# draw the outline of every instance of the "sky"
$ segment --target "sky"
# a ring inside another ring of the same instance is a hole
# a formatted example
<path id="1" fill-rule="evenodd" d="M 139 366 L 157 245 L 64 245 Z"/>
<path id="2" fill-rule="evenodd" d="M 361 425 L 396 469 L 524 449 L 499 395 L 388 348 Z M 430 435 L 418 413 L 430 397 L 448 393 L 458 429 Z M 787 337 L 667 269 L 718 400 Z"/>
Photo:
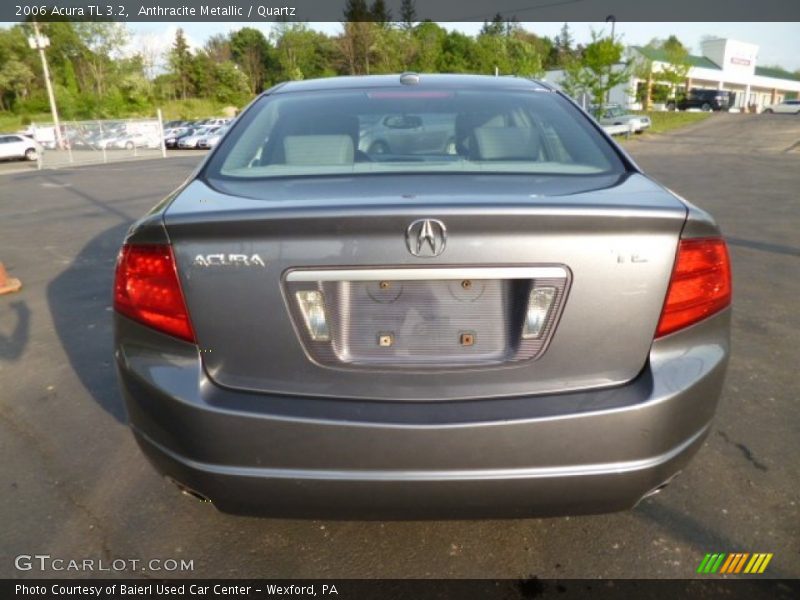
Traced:
<path id="1" fill-rule="evenodd" d="M 729 23 L 723 22 L 701 23 L 688 22 L 674 23 L 648 23 L 620 22 L 615 24 L 615 33 L 622 36 L 622 41 L 628 45 L 644 45 L 654 38 L 664 38 L 674 33 L 693 53 L 700 54 L 700 41 L 703 36 L 722 37 L 756 44 L 760 47 L 757 65 L 778 65 L 791 71 L 800 70 L 800 23 Z M 129 23 L 128 27 L 134 35 L 131 45 L 134 50 L 144 40 L 151 46 L 167 49 L 171 44 L 178 26 L 182 26 L 192 47 L 200 47 L 208 37 L 222 31 L 233 30 L 246 26 L 258 28 L 268 35 L 271 25 L 259 23 L 208 23 L 188 22 L 183 24 L 169 23 Z M 591 29 L 609 33 L 610 24 L 602 23 L 570 23 L 571 34 L 577 43 L 587 43 L 591 38 Z M 559 32 L 564 23 L 541 22 L 520 23 L 524 28 L 537 34 L 554 38 Z M 462 23 L 440 23 L 447 29 L 453 29 L 472 35 L 477 34 L 482 26 L 479 22 Z M 341 24 L 332 22 L 308 23 L 311 28 L 330 34 L 337 34 L 341 29 Z"/>

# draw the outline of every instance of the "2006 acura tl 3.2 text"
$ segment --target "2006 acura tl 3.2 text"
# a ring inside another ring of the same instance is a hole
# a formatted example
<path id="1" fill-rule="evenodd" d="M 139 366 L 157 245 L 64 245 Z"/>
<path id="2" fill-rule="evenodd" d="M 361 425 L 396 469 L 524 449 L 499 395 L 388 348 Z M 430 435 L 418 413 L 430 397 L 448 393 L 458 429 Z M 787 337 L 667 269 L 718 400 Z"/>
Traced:
<path id="1" fill-rule="evenodd" d="M 728 359 L 731 282 L 727 250 L 712 217 L 650 180 L 595 122 L 565 96 L 543 84 L 519 78 L 406 74 L 302 81 L 280 85 L 262 94 L 247 108 L 192 177 L 130 229 L 118 259 L 114 294 L 117 364 L 133 433 L 157 470 L 224 511 L 279 516 L 332 516 L 345 518 L 476 517 L 587 513 L 626 509 L 665 485 L 700 447 L 712 421 Z"/>

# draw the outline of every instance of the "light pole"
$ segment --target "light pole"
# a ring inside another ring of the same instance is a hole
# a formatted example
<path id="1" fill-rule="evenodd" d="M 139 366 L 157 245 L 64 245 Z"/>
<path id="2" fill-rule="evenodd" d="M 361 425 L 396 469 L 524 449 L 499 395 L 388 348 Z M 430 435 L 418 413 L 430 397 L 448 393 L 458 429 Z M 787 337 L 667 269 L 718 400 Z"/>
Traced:
<path id="1" fill-rule="evenodd" d="M 605 22 L 608 23 L 610 22 L 612 27 L 611 32 L 611 38 L 613 42 L 615 35 L 615 27 L 616 19 L 614 15 L 610 15 L 606 18 Z"/>
<path id="2" fill-rule="evenodd" d="M 63 148 L 63 143 L 56 103 L 45 52 L 45 48 L 49 46 L 49 38 L 40 34 L 38 23 L 33 21 L 34 31 L 35 35 L 28 38 L 30 48 L 38 50 L 40 55 L 48 97 L 55 128 L 55 134 L 56 144 L 58 148 Z"/>
<path id="3" fill-rule="evenodd" d="M 606 17 L 605 23 L 611 23 L 611 39 L 613 45 L 615 36 L 615 27 L 616 19 L 613 14 Z M 606 93 L 606 103 L 610 103 L 610 94 L 611 90 L 609 89 Z M 609 68 L 613 69 L 614 65 Z"/>

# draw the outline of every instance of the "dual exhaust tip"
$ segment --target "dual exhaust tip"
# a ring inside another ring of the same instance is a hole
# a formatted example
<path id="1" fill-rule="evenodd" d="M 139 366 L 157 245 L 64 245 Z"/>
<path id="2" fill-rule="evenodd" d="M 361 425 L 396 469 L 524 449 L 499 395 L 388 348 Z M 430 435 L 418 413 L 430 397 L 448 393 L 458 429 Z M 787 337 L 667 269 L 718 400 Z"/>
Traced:
<path id="1" fill-rule="evenodd" d="M 211 500 L 207 497 L 193 489 L 187 486 L 168 476 L 166 476 L 166 480 L 175 485 L 181 493 L 182 495 L 193 498 L 205 504 L 213 504 Z"/>

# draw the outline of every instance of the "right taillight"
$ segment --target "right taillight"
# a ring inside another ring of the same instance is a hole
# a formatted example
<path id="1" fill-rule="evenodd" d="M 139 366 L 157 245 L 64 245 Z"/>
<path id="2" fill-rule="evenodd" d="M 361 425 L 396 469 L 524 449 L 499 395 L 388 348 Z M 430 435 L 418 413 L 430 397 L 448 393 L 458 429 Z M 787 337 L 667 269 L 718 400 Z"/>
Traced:
<path id="1" fill-rule="evenodd" d="M 664 336 L 695 323 L 721 310 L 730 305 L 732 292 L 730 263 L 725 242 L 720 238 L 704 238 L 680 240 L 674 267 L 661 316 L 656 332 L 656 337 Z"/>
<path id="2" fill-rule="evenodd" d="M 190 342 L 195 342 L 195 337 L 182 292 L 171 247 L 167 245 L 139 244 L 125 244 L 120 252 L 116 267 L 114 289 L 114 309 L 119 313 L 155 329 Z"/>

